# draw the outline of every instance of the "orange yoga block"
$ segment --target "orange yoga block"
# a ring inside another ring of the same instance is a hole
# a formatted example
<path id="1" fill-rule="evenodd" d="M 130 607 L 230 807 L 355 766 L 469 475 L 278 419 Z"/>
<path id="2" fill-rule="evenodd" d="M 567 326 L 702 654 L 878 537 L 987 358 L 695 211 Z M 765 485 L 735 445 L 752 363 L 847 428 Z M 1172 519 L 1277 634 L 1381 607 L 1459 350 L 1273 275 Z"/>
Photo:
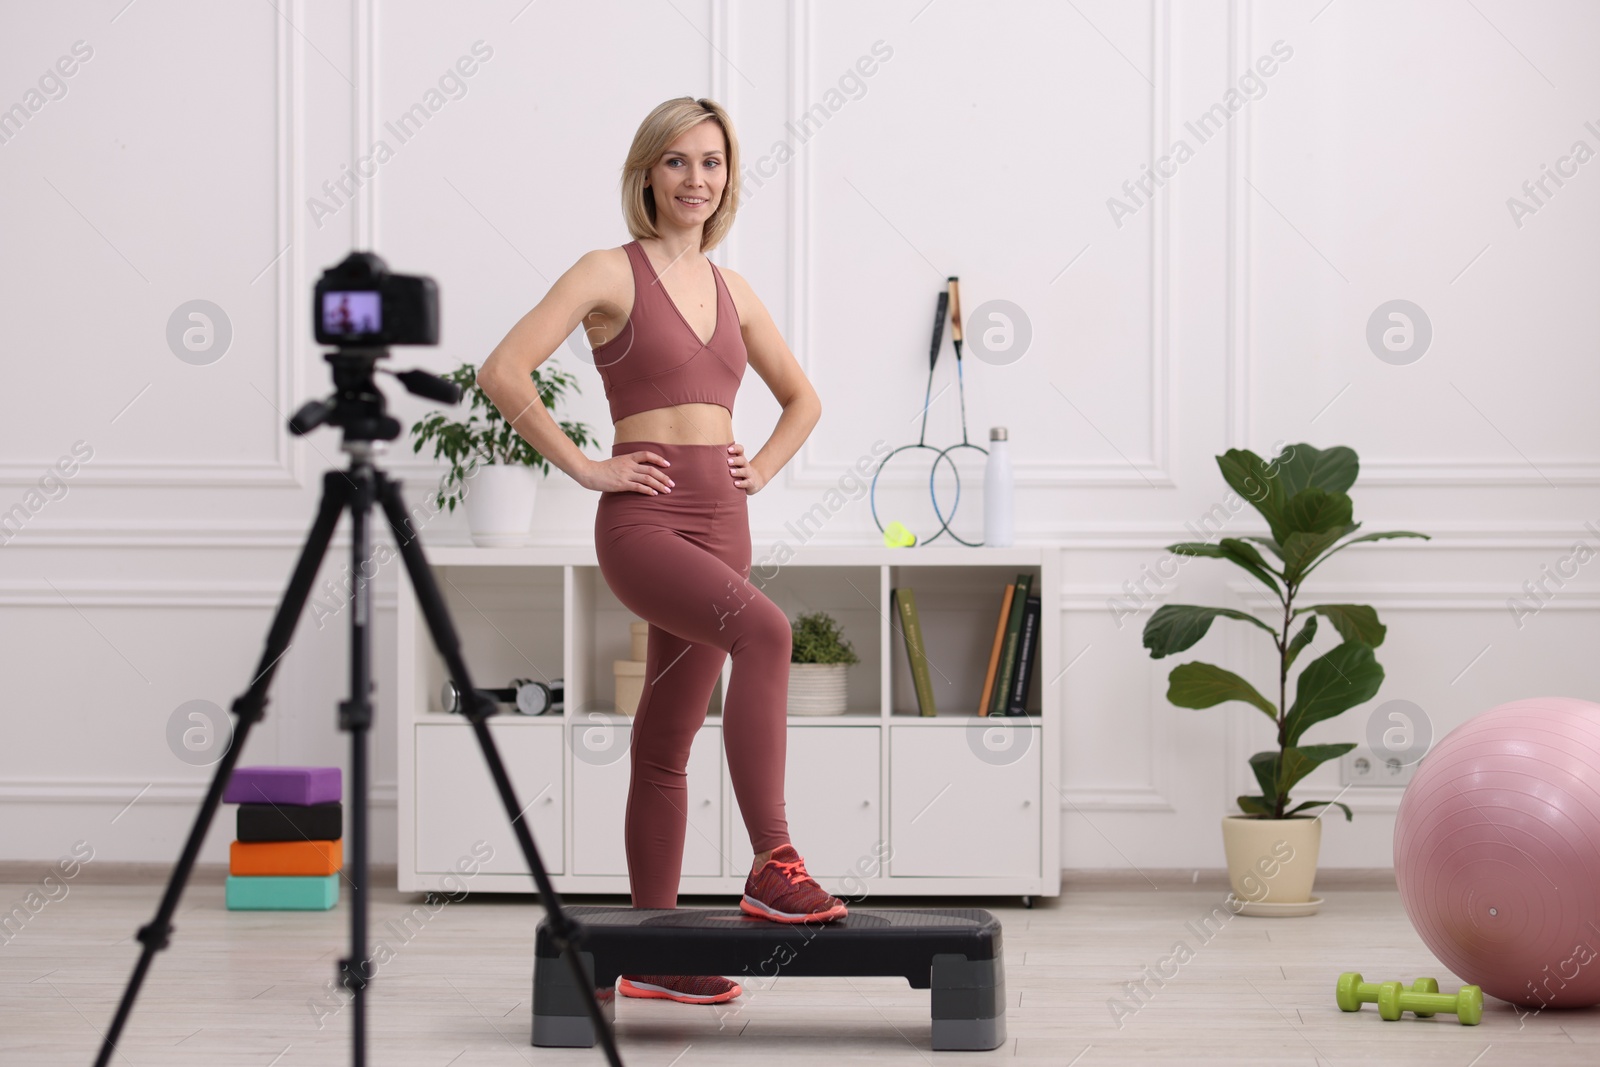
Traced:
<path id="1" fill-rule="evenodd" d="M 229 872 L 234 875 L 267 876 L 318 876 L 336 873 L 342 869 L 342 844 L 340 840 L 305 840 L 293 842 L 241 842 L 236 840 L 231 843 Z"/>

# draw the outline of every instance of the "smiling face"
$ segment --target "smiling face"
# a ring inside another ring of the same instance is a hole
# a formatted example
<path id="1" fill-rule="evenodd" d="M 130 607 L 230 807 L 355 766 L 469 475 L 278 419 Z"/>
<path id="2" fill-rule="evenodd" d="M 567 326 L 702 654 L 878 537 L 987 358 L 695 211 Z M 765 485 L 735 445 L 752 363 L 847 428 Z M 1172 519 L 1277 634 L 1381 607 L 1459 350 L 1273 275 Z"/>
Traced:
<path id="1" fill-rule="evenodd" d="M 715 120 L 707 119 L 694 127 L 670 144 L 648 174 L 646 186 L 654 196 L 657 225 L 676 228 L 691 228 L 705 222 L 718 207 L 726 184 L 726 143 L 721 127 Z"/>

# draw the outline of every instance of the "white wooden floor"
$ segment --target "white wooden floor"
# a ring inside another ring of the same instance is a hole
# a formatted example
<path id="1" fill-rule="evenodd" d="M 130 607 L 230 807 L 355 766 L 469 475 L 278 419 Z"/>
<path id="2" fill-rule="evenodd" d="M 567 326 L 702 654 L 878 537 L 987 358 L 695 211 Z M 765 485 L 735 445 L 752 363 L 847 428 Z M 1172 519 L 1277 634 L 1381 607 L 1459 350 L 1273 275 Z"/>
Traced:
<path id="1" fill-rule="evenodd" d="M 1480 1026 L 1463 1028 L 1448 1017 L 1384 1023 L 1373 1008 L 1345 1015 L 1333 1005 L 1334 981 L 1347 968 L 1374 980 L 1434 975 L 1448 991 L 1461 983 L 1436 963 L 1408 924 L 1391 882 L 1331 874 L 1316 889 L 1328 901 L 1319 916 L 1301 919 L 1232 918 L 1205 943 L 1190 928 L 1224 895 L 1217 876 L 1101 876 L 1070 879 L 1062 897 L 1025 909 L 1016 898 L 939 901 L 938 906 L 984 906 L 1002 918 L 1005 939 L 1008 1041 L 992 1053 L 932 1053 L 929 1038 L 929 993 L 894 979 L 780 978 L 746 983 L 743 997 L 719 1007 L 619 999 L 616 1030 L 625 1063 L 635 1066 L 973 1063 L 1104 1064 L 1420 1064 L 1480 1067 L 1600 1063 L 1600 1009 L 1526 1016 L 1491 998 Z M 158 954 L 114 1062 L 139 1067 L 292 1067 L 349 1063 L 349 1012 L 319 1015 L 336 1005 L 326 990 L 347 939 L 347 901 L 330 913 L 230 913 L 223 908 L 220 878 L 212 870 L 198 875 L 178 912 L 173 947 Z M 387 936 L 397 955 L 376 976 L 369 1003 L 370 1063 L 384 1067 L 601 1064 L 599 1050 L 540 1050 L 529 1045 L 533 932 L 542 911 L 531 899 L 480 895 L 445 905 L 405 942 L 383 925 L 416 907 L 420 899 L 388 890 L 374 894 L 373 937 Z M 143 884 L 108 884 L 104 866 L 95 881 L 75 881 L 66 897 L 45 906 L 0 952 L 0 1064 L 10 1067 L 90 1064 L 138 953 L 132 934 L 153 915 L 166 871 L 147 873 Z M 1127 998 L 1124 987 L 1171 953 L 1181 940 L 1194 955 L 1141 1003 Z M 8 909 L 38 884 L 23 864 L 8 864 L 0 872 L 0 903 Z M 928 900 L 868 900 L 856 906 L 928 906 Z M 734 902 L 693 898 L 680 906 L 730 906 Z M 617 898 L 574 897 L 572 903 L 627 903 Z M 1131 1012 L 1117 1021 L 1108 1005 L 1115 998 Z"/>

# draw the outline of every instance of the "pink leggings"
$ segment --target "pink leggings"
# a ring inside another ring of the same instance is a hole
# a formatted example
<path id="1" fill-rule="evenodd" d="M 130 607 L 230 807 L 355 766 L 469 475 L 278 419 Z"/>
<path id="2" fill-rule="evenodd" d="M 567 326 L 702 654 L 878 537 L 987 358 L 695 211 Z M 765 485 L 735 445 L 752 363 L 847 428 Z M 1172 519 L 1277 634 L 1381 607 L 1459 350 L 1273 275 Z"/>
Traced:
<path id="1" fill-rule="evenodd" d="M 792 651 L 792 629 L 784 612 L 747 581 L 752 551 L 746 495 L 729 474 L 727 445 L 623 441 L 612 444 L 612 455 L 647 449 L 665 457 L 671 465 L 662 469 L 674 483 L 671 493 L 602 492 L 594 526 L 600 572 L 621 604 L 649 623 L 644 689 L 632 727 L 630 784 L 625 815 L 625 847 L 635 908 L 675 908 L 687 821 L 687 764 L 692 740 L 704 721 L 714 685 L 727 655 L 734 659 L 721 721 L 730 777 L 755 853 L 789 843 L 784 794 L 788 666 Z"/>

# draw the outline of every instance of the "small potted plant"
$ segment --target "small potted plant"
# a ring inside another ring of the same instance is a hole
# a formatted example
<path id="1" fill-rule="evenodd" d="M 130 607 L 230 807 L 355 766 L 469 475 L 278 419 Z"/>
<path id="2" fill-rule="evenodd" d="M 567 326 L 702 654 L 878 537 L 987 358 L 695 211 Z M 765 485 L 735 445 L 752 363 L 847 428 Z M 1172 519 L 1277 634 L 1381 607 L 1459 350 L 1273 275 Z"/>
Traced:
<path id="1" fill-rule="evenodd" d="M 1223 817 L 1223 841 L 1238 911 L 1257 914 L 1303 914 L 1315 910 L 1311 895 L 1320 841 L 1320 818 L 1307 813 L 1334 803 L 1351 819 L 1350 807 L 1336 800 L 1292 803 L 1289 792 L 1316 767 L 1355 748 L 1352 743 L 1304 744 L 1303 737 L 1310 728 L 1375 697 L 1385 673 L 1373 654 L 1387 633 L 1371 606 L 1352 604 L 1295 604 L 1303 583 L 1323 561 L 1354 543 L 1426 535 L 1404 531 L 1355 534 L 1361 524 L 1353 521 L 1349 490 L 1359 474 L 1358 456 L 1345 446 L 1321 450 L 1302 444 L 1287 447 L 1268 463 L 1248 450 L 1231 450 L 1216 458 L 1226 483 L 1265 518 L 1271 536 L 1224 537 L 1216 542 L 1186 542 L 1168 546 L 1174 554 L 1225 559 L 1239 567 L 1277 599 L 1276 627 L 1240 609 L 1165 604 L 1146 622 L 1142 641 L 1154 659 L 1182 652 L 1202 639 L 1217 616 L 1241 620 L 1270 635 L 1277 656 L 1277 700 L 1269 699 L 1241 676 L 1208 663 L 1187 662 L 1171 670 L 1167 698 L 1178 707 L 1200 709 L 1236 700 L 1256 708 L 1274 723 L 1276 745 L 1249 758 L 1260 793 L 1236 798 L 1242 814 Z M 1290 670 L 1317 635 L 1319 617 L 1336 631 L 1340 643 L 1302 667 L 1296 681 L 1294 702 L 1287 702 Z"/>
<path id="2" fill-rule="evenodd" d="M 458 386 L 470 401 L 468 417 L 464 422 L 435 411 L 411 427 L 416 453 L 429 441 L 434 443 L 434 458 L 444 458 L 451 464 L 436 493 L 435 506 L 453 512 L 458 499 L 464 503 L 473 543 L 485 547 L 517 547 L 526 543 L 531 527 L 538 476 L 549 472 L 551 464 L 516 431 L 477 384 L 477 368 L 469 362 L 444 377 Z M 581 392 L 575 377 L 560 371 L 552 362 L 530 373 L 542 404 L 553 412 L 567 387 Z M 559 422 L 561 429 L 579 447 L 596 443 L 585 423 Z"/>
<path id="3" fill-rule="evenodd" d="M 836 715 L 845 712 L 847 672 L 848 666 L 859 662 L 859 658 L 833 618 L 824 612 L 801 614 L 791 625 L 793 637 L 788 693 L 787 712 L 791 715 Z"/>

